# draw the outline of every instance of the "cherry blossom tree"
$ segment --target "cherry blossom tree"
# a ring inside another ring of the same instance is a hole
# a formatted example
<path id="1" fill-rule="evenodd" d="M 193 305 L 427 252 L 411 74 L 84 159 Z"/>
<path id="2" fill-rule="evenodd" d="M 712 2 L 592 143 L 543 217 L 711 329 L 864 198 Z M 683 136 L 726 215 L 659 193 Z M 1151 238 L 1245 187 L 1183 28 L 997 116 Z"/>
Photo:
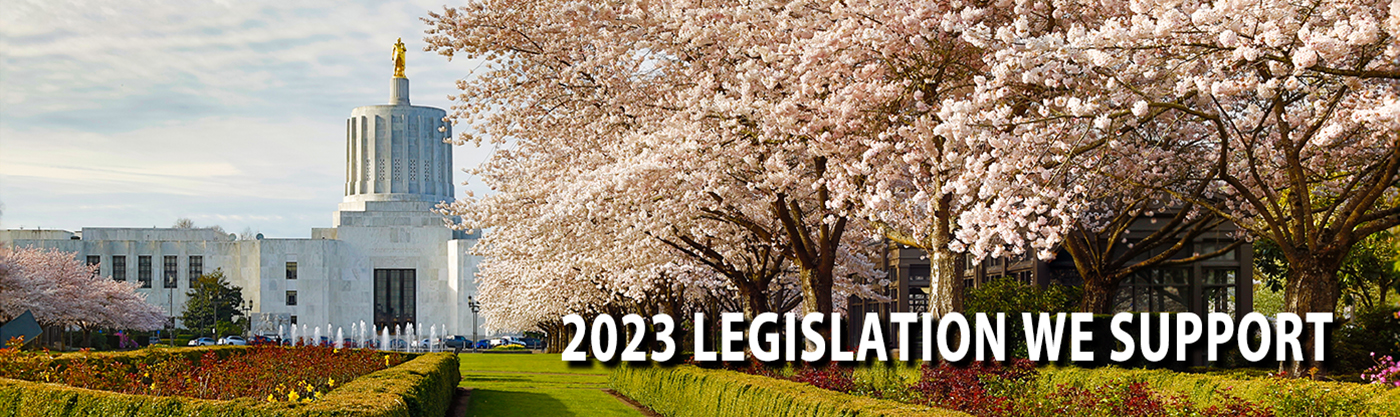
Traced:
<path id="1" fill-rule="evenodd" d="M 145 296 L 136 292 L 134 283 L 116 281 L 97 275 L 96 265 L 89 265 L 77 259 L 74 253 L 50 249 L 20 247 L 11 249 L 0 248 L 0 263 L 9 265 L 9 274 L 0 276 L 0 320 L 8 320 L 30 310 L 37 321 L 45 325 L 81 328 L 86 336 L 94 329 L 156 330 L 164 326 L 166 319 L 161 309 L 145 301 Z"/>
<path id="2" fill-rule="evenodd" d="M 1078 157 L 1082 145 L 1152 140 L 1183 144 L 1195 141 L 1217 177 L 1203 197 L 1136 178 L 1156 161 L 1137 158 L 1138 169 L 1122 168 L 1116 173 L 1122 179 L 1210 209 L 1256 236 L 1276 242 L 1291 267 L 1285 293 L 1287 310 L 1297 313 L 1334 311 L 1339 293 L 1337 270 L 1346 254 L 1362 238 L 1400 223 L 1395 186 L 1400 168 L 1400 33 L 1400 1 L 1136 1 L 1083 2 L 1061 1 L 1045 3 L 1047 13 L 1029 13 L 1008 24 L 984 27 L 969 36 L 997 50 L 990 58 L 990 76 L 979 80 L 976 94 L 959 105 L 958 123 L 942 127 L 960 136 L 988 141 L 994 137 L 1052 150 L 1036 160 L 1009 162 L 1020 167 L 1059 163 Z M 1296 372 L 1323 365 L 1312 361 L 1311 346 L 1304 346 L 1308 360 L 1293 363 L 1288 370 Z M 1124 134 L 1167 124 L 1173 128 L 1158 135 Z M 1207 198 L 1221 198 L 1225 205 L 1216 207 Z"/>
<path id="3" fill-rule="evenodd" d="M 774 39 L 759 35 L 784 23 L 782 19 L 750 21 L 752 15 L 733 5 L 715 8 L 627 4 L 613 5 L 540 1 L 523 4 L 487 2 L 430 15 L 429 48 L 445 55 L 493 59 L 490 69 L 461 84 L 453 116 L 473 126 L 460 131 L 459 141 L 478 141 L 473 131 L 522 150 L 499 154 L 498 160 L 516 158 L 530 168 L 517 174 L 548 179 L 520 195 L 551 191 L 549 198 L 528 198 L 529 204 L 548 201 L 556 223 L 580 220 L 611 225 L 602 236 L 630 234 L 629 242 L 672 250 L 681 262 L 657 262 L 653 265 L 700 265 L 711 269 L 710 278 L 723 277 L 742 295 L 747 313 L 781 309 L 787 298 L 770 294 L 785 282 L 779 273 L 794 268 L 805 311 L 832 312 L 834 296 L 862 291 L 854 282 L 871 279 L 873 267 L 856 244 L 864 240 L 824 184 L 830 171 L 826 156 L 810 151 L 813 139 L 767 128 L 768 96 L 780 96 L 792 87 L 745 78 L 765 70 L 774 54 L 764 54 L 757 47 Z M 469 201 L 449 207 L 450 213 L 491 221 L 482 224 L 499 229 L 509 223 L 486 217 L 490 210 Z M 602 263 L 608 271 L 637 270 L 638 264 Z M 719 28 L 763 24 L 737 36 Z M 522 201 L 518 196 L 487 196 L 481 202 Z M 521 233 L 522 243 L 535 244 L 544 240 Z M 553 158 L 519 157 L 522 152 Z"/>
<path id="4" fill-rule="evenodd" d="M 963 260 L 1035 250 L 1045 258 L 1058 241 L 1065 215 L 1047 201 L 1063 195 L 1027 188 L 1018 176 L 1004 172 L 1000 153 L 1031 151 L 1006 144 L 990 149 L 983 144 L 955 139 L 937 128 L 944 123 L 944 104 L 972 93 L 975 77 L 985 72 L 983 45 L 965 40 L 963 34 L 976 25 L 1008 19 L 1009 12 L 979 3 L 897 1 L 793 3 L 788 6 L 810 14 L 805 31 L 795 31 L 784 43 L 800 57 L 788 78 L 799 80 L 803 87 L 774 106 L 774 119 L 791 121 L 782 126 L 795 134 L 819 138 L 817 146 L 836 168 L 831 185 L 839 201 L 849 202 L 849 213 L 870 223 L 881 236 L 896 243 L 926 250 L 931 262 L 929 310 L 939 315 L 960 309 Z"/>

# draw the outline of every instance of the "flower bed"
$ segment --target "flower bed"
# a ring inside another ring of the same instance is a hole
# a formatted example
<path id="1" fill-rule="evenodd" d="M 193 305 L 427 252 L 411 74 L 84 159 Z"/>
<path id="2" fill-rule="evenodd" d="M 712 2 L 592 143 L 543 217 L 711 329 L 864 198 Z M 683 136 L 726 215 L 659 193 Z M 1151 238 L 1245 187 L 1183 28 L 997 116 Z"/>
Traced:
<path id="1" fill-rule="evenodd" d="M 366 350 L 313 347 L 288 348 L 269 346 L 257 346 L 248 348 L 151 349 L 134 354 L 98 354 L 83 352 L 58 356 L 46 352 L 25 352 L 12 349 L 0 349 L 0 377 L 37 382 L 59 383 L 74 387 L 131 394 L 162 396 L 180 396 L 204 399 L 225 400 L 237 398 L 256 398 L 268 401 L 311 401 L 360 376 L 400 364 L 406 359 L 404 355 Z"/>
<path id="2" fill-rule="evenodd" d="M 404 363 L 359 377 L 341 387 L 341 381 L 337 380 L 336 387 L 315 401 L 268 401 L 264 398 L 241 397 L 230 400 L 209 400 L 178 396 L 136 395 L 71 387 L 67 385 L 0 378 L 0 416 L 94 416 L 98 415 L 220 417 L 240 416 L 251 417 L 273 416 L 284 417 L 337 416 L 387 417 L 440 416 L 446 413 L 460 379 L 459 363 L 456 355 L 447 352 L 417 355 L 403 355 L 412 359 Z M 221 348 L 189 350 L 188 358 L 197 359 L 210 352 L 221 359 L 242 355 L 244 348 Z M 147 356 L 171 354 L 182 355 L 179 351 L 153 352 L 142 351 L 132 353 L 110 355 L 120 363 L 137 363 L 148 360 Z M 79 355 L 64 355 L 53 361 L 58 362 L 72 359 Z M 287 372 L 300 372 L 288 367 Z"/>

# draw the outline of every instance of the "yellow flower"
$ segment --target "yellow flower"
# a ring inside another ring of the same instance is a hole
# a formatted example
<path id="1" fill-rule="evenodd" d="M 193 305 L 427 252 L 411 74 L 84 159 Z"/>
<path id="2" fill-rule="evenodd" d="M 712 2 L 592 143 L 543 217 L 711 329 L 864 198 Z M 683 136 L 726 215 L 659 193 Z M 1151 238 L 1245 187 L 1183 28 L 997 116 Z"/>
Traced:
<path id="1" fill-rule="evenodd" d="M 329 377 L 328 384 L 330 387 L 334 387 L 335 383 L 334 379 Z"/>
<path id="2" fill-rule="evenodd" d="M 299 396 L 295 391 L 292 391 L 288 393 L 288 397 L 289 401 L 293 402 L 297 402 L 300 397 Z"/>
<path id="3" fill-rule="evenodd" d="M 150 388 L 152 391 L 156 390 L 157 386 L 156 383 L 153 382 L 150 386 Z"/>
<path id="4" fill-rule="evenodd" d="M 276 402 L 275 397 L 271 394 L 269 394 L 267 398 L 267 401 L 270 402 Z"/>

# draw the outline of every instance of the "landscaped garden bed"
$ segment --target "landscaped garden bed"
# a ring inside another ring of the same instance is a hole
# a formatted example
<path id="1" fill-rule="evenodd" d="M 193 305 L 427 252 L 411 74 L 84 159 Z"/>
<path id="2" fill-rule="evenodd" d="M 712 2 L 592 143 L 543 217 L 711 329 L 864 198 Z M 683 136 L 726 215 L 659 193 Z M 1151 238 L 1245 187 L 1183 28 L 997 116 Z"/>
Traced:
<path id="1" fill-rule="evenodd" d="M 613 370 L 609 377 L 609 384 L 613 389 L 664 416 L 671 417 L 693 416 L 736 417 L 763 416 L 900 416 L 966 417 L 968 414 L 957 411 L 835 392 L 798 382 L 719 369 L 707 369 L 689 365 L 670 366 L 656 365 L 622 365 Z"/>
<path id="2" fill-rule="evenodd" d="M 0 416 L 20 412 L 41 415 L 353 415 L 376 416 L 440 416 L 446 411 L 460 377 L 456 356 L 447 353 L 412 355 L 365 350 L 312 347 L 267 347 L 151 349 L 122 353 L 75 353 L 55 355 L 44 352 L 21 352 L 10 349 L 0 350 Z"/>
<path id="3" fill-rule="evenodd" d="M 1400 416 L 1400 391 L 1381 384 L 1352 384 L 1270 376 L 1240 377 L 1181 373 L 1165 370 L 1129 370 L 1113 368 L 1036 367 L 1026 360 L 1003 363 L 972 363 L 962 367 L 945 364 L 934 366 L 881 363 L 857 366 L 769 367 L 756 362 L 733 370 L 705 369 L 693 366 L 623 366 L 615 370 L 610 381 L 615 389 L 666 416 L 713 415 L 969 415 L 1007 417 L 1032 416 L 1278 416 L 1336 416 L 1341 417 Z M 914 412 L 913 406 L 928 407 Z M 706 398 L 700 402 L 686 398 Z"/>

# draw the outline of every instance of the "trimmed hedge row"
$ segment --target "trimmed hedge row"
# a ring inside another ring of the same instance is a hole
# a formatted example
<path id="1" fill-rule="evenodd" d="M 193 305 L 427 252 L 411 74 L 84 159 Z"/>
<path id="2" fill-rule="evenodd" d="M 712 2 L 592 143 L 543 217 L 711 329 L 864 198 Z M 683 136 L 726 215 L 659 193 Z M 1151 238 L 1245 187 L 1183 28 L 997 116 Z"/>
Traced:
<path id="1" fill-rule="evenodd" d="M 1294 415 L 1364 417 L 1369 416 L 1400 417 L 1400 390 L 1377 384 L 1360 384 L 1267 377 L 1242 377 L 1183 373 L 1160 369 L 1127 369 L 1108 367 L 1090 369 L 1068 366 L 1048 366 L 1039 368 L 1041 374 L 1037 381 L 1043 387 L 1062 385 L 1088 387 L 1117 382 L 1144 382 L 1157 390 L 1184 395 L 1193 403 L 1205 405 L 1229 402 L 1221 393 L 1270 407 L 1280 416 Z"/>
<path id="2" fill-rule="evenodd" d="M 841 416 L 845 417 L 870 416 L 927 416 L 968 417 L 966 413 L 852 395 L 821 389 L 805 384 L 730 371 L 705 369 L 687 365 L 669 366 L 623 364 L 614 369 L 609 376 L 609 385 L 616 391 L 648 407 L 659 414 L 670 417 L 699 416 L 732 417 L 769 416 Z"/>
<path id="3" fill-rule="evenodd" d="M 249 347 L 243 346 L 205 346 L 182 348 L 159 347 L 155 348 L 145 348 L 126 351 L 72 352 L 62 353 L 52 361 L 56 364 L 65 365 L 74 360 L 96 357 L 109 357 L 120 363 L 129 364 L 145 362 L 152 356 L 163 355 L 176 356 L 193 361 L 199 361 L 206 352 L 213 352 L 220 360 L 239 354 Z"/>
<path id="4" fill-rule="evenodd" d="M 184 397 L 163 397 L 125 394 L 77 388 L 59 384 L 40 383 L 0 378 L 0 417 L 149 416 L 206 416 L 263 417 L 334 416 L 379 417 L 443 416 L 451 403 L 460 378 L 458 357 L 450 353 L 424 354 L 397 366 L 359 377 L 340 388 L 331 391 L 320 400 L 306 403 L 269 402 L 248 398 L 227 401 L 195 399 Z M 237 348 L 213 348 L 217 354 L 233 354 Z M 201 355 L 210 348 L 189 350 L 192 355 Z M 150 353 L 132 352 L 137 356 Z"/>

